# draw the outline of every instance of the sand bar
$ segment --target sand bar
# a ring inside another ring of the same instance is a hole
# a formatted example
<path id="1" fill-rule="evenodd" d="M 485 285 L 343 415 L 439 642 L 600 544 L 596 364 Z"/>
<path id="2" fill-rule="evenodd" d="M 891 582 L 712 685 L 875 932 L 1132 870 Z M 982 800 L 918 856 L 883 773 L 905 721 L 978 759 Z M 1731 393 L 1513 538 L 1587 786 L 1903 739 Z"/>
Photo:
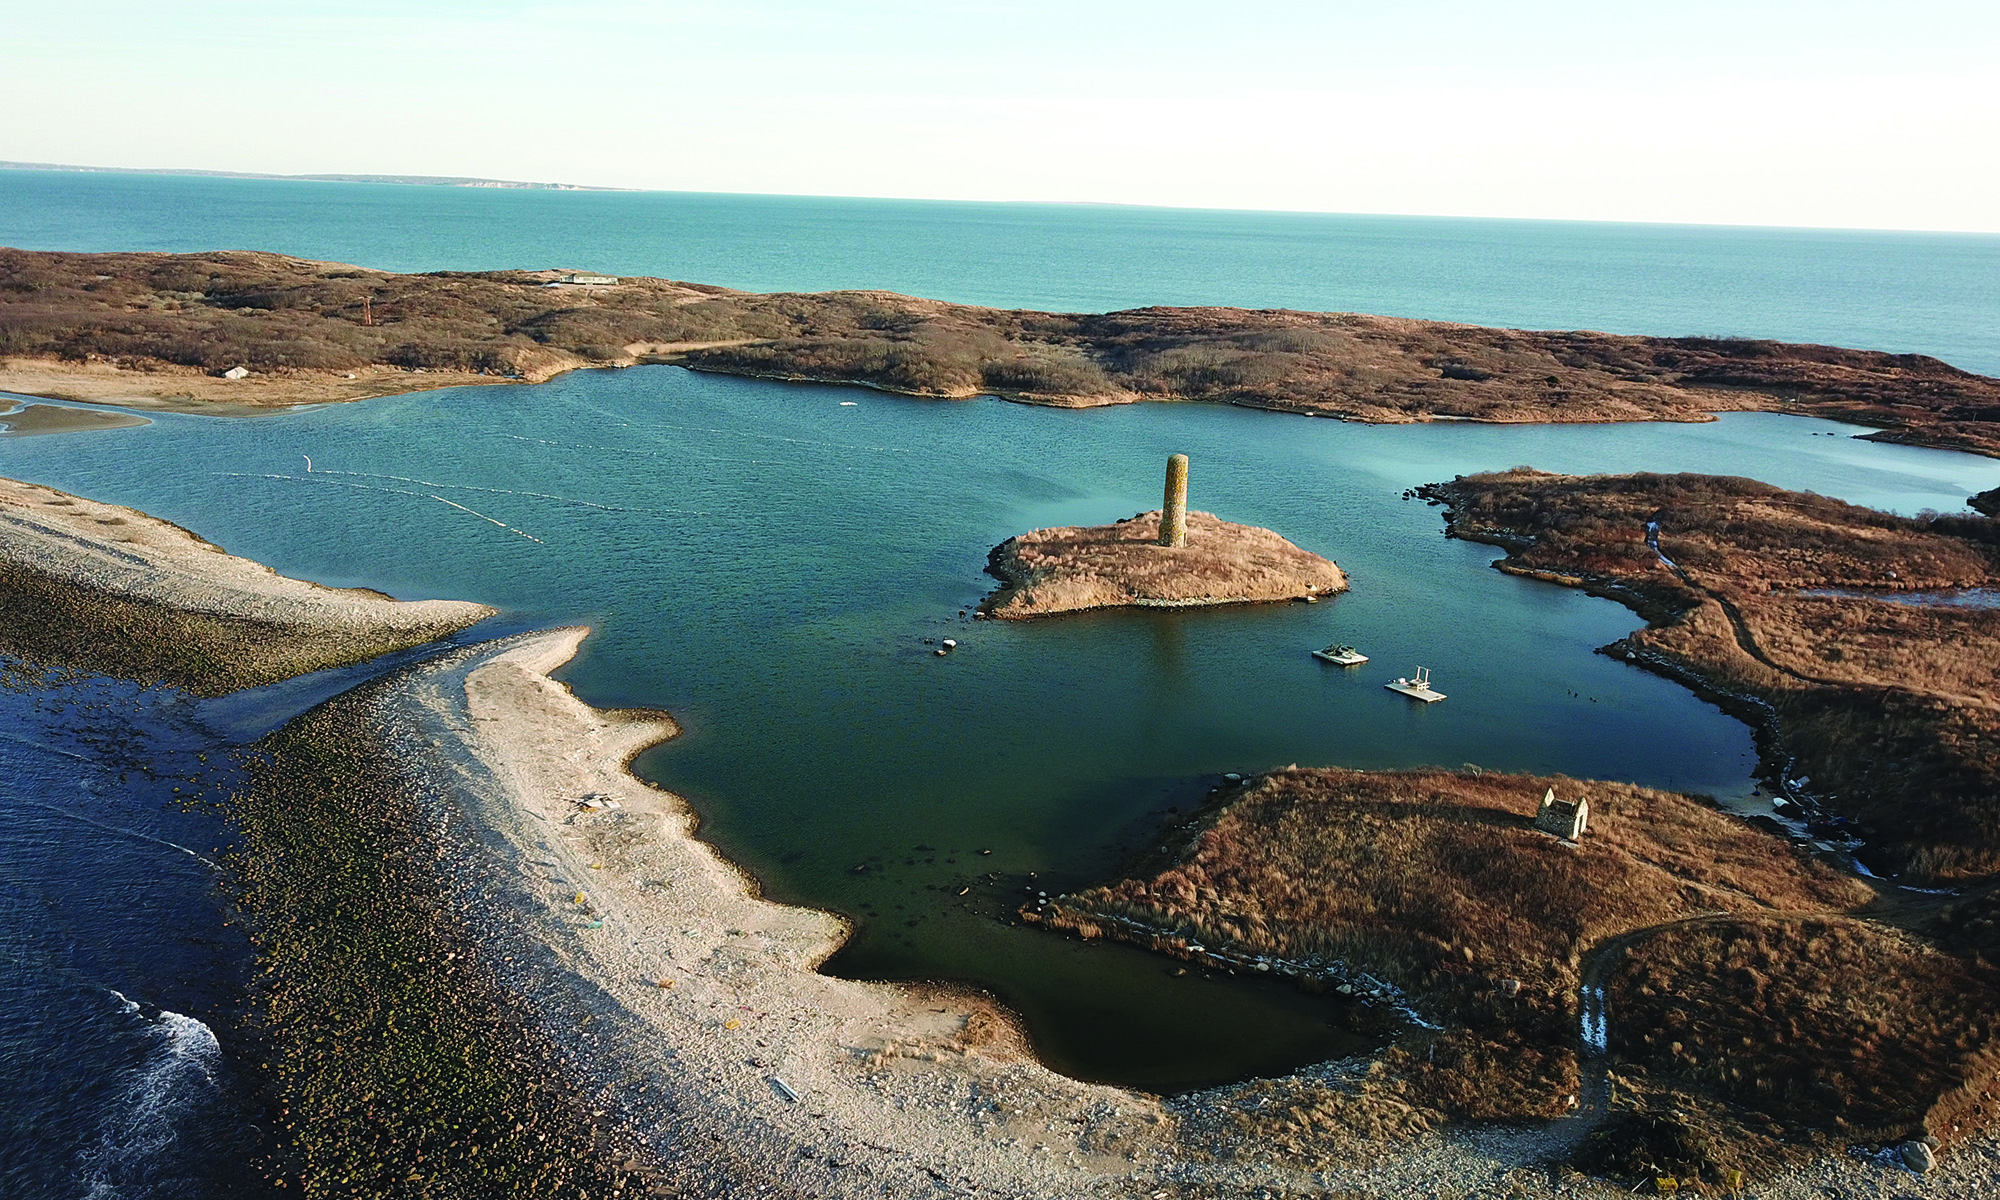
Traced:
<path id="1" fill-rule="evenodd" d="M 448 600 L 401 602 L 371 590 L 330 588 L 280 575 L 268 567 L 233 555 L 180 527 L 132 509 L 71 496 L 41 485 L 0 479 L 0 652 L 49 666 L 83 668 L 212 695 L 366 659 L 433 640 L 493 614 L 485 605 Z"/>
<path id="2" fill-rule="evenodd" d="M 19 405 L 12 411 L 0 413 L 0 436 L 17 437 L 144 426 L 152 423 L 150 419 L 136 414 L 44 404 Z"/>

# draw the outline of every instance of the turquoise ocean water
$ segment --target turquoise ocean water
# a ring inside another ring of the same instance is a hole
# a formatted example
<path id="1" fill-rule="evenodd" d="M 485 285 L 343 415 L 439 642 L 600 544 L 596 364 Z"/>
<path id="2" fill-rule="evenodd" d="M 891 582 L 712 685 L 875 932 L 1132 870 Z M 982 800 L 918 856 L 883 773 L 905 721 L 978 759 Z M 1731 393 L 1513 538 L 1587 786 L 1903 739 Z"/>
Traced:
<path id="1" fill-rule="evenodd" d="M 551 192 L 9 171 L 0 173 L 0 245 L 39 249 L 262 249 L 402 271 L 570 266 L 766 290 L 885 289 L 964 303 L 1065 310 L 1208 304 L 1367 312 L 1528 328 L 1589 328 L 1622 333 L 1764 337 L 1933 354 L 1968 370 L 2000 375 L 2000 236 L 1228 212 L 1100 206 L 958 203 L 662 193 Z"/>
<path id="2" fill-rule="evenodd" d="M 1698 470 L 1738 473 L 1899 511 L 1947 508 L 2000 481 L 2000 461 L 1854 441 L 1847 426 L 1754 413 L 1696 426 L 1362 427 L 1223 408 L 1156 405 L 1070 413 L 981 401 L 943 403 L 647 368 L 574 374 L 535 388 L 462 389 L 243 421 L 170 416 L 131 430 L 0 441 L 0 473 L 143 508 L 293 575 L 411 596 L 464 596 L 501 606 L 512 623 L 587 621 L 599 631 L 564 677 L 593 703 L 667 707 L 689 730 L 638 767 L 697 803 L 708 835 L 779 897 L 847 912 L 860 931 L 831 969 L 867 977 L 944 978 L 992 989 L 1024 1015 L 1041 1050 L 1062 1069 L 1164 1090 L 1284 1068 L 1366 1045 L 1349 1013 L 1284 986 L 1187 975 L 1137 951 L 1054 939 L 1003 919 L 1023 898 L 1104 877 L 1172 811 L 1196 805 L 1220 774 L 1298 762 L 1380 767 L 1442 763 L 1620 778 L 1748 800 L 1750 731 L 1676 686 L 1591 653 L 1635 625 L 1622 607 L 1488 570 L 1492 549 L 1443 539 L 1436 510 L 1400 498 L 1408 486 L 1519 462 L 1565 471 Z M 1762 335 L 1916 350 L 2000 370 L 2000 240 L 983 205 L 437 189 L 0 172 L 0 243 L 53 249 L 259 247 L 391 268 L 573 265 L 767 288 L 876 286 L 955 299 L 1056 308 L 1207 302 L 1359 309 L 1517 324 Z M 112 691 L 109 700 L 6 695 L 16 736 L 0 739 L 5 774 L 0 999 L 23 1018 L 0 1046 L 0 1072 L 29 1100 L 0 1131 L 10 1195 L 224 1194 L 245 1183 L 204 1173 L 191 1139 L 259 1136 L 230 1054 L 242 948 L 191 849 L 219 840 L 115 754 L 227 740 L 201 713 Z M 1343 564 L 1355 587 L 1334 603 L 1210 612 L 1108 613 L 1020 626 L 968 621 L 988 547 L 1033 526 L 1107 520 L 1156 505 L 1161 458 L 1192 455 L 1196 506 L 1275 529 Z M 1433 667 L 1448 703 L 1414 708 L 1379 687 L 1417 664 Z M 1353 673 L 1323 668 L 1305 652 L 1337 636 L 1375 656 Z M 134 709 L 115 738 L 77 713 Z M 153 1121 L 145 1139 L 117 1135 L 134 1111 Z M 941 660 L 924 643 L 948 635 L 964 646 Z"/>

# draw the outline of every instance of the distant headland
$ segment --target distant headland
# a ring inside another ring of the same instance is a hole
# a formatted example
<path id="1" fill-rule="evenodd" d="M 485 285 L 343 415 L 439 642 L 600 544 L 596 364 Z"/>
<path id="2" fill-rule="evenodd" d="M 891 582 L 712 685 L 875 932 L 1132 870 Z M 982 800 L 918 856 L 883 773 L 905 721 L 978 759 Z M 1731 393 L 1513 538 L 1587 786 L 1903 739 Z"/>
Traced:
<path id="1" fill-rule="evenodd" d="M 83 401 L 227 412 L 349 400 L 450 386 L 540 381 L 570 369 L 657 363 L 768 379 L 849 384 L 931 398 L 987 397 L 1075 408 L 1158 400 L 1206 401 L 1368 423 L 1706 421 L 1717 411 L 1780 411 L 1876 426 L 1872 439 L 2000 455 L 2000 382 L 1923 356 L 1741 339 L 1635 337 L 1583 331 L 1525 331 L 1347 313 L 1156 307 L 1101 314 L 1060 314 L 952 304 L 877 291 L 757 294 L 708 285 L 557 270 L 401 274 L 255 252 L 81 254 L 0 250 L 0 390 Z"/>
<path id="2" fill-rule="evenodd" d="M 575 184 L 515 181 L 473 177 L 379 174 L 304 174 L 298 175 L 187 168 L 131 168 L 45 163 L 0 161 L 0 170 L 22 170 L 100 174 L 158 175 L 313 182 L 341 182 L 513 189 L 579 191 L 605 191 L 628 190 Z"/>

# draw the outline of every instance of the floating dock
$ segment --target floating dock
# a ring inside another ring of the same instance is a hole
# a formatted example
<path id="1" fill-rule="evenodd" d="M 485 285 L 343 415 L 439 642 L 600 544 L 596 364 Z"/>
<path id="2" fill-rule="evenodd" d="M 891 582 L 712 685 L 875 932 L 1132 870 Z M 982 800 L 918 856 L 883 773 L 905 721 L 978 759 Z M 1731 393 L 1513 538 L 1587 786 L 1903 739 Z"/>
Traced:
<path id="1" fill-rule="evenodd" d="M 1413 678 L 1404 678 L 1400 677 L 1384 685 L 1386 689 L 1426 703 L 1433 703 L 1446 699 L 1446 695 L 1431 688 L 1430 674 L 1427 668 L 1418 667 Z"/>

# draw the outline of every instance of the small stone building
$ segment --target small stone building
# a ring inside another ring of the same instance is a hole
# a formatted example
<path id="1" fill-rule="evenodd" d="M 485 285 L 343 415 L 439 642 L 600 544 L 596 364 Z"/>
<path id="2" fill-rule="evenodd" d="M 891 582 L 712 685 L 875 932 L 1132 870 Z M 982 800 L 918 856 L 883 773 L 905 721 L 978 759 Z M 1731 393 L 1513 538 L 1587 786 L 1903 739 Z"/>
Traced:
<path id="1" fill-rule="evenodd" d="M 1555 796 L 1553 788 L 1548 788 L 1542 800 L 1534 823 L 1536 829 L 1573 841 L 1578 841 L 1587 829 L 1589 812 L 1588 800 L 1580 797 L 1574 802 L 1559 801 Z"/>

